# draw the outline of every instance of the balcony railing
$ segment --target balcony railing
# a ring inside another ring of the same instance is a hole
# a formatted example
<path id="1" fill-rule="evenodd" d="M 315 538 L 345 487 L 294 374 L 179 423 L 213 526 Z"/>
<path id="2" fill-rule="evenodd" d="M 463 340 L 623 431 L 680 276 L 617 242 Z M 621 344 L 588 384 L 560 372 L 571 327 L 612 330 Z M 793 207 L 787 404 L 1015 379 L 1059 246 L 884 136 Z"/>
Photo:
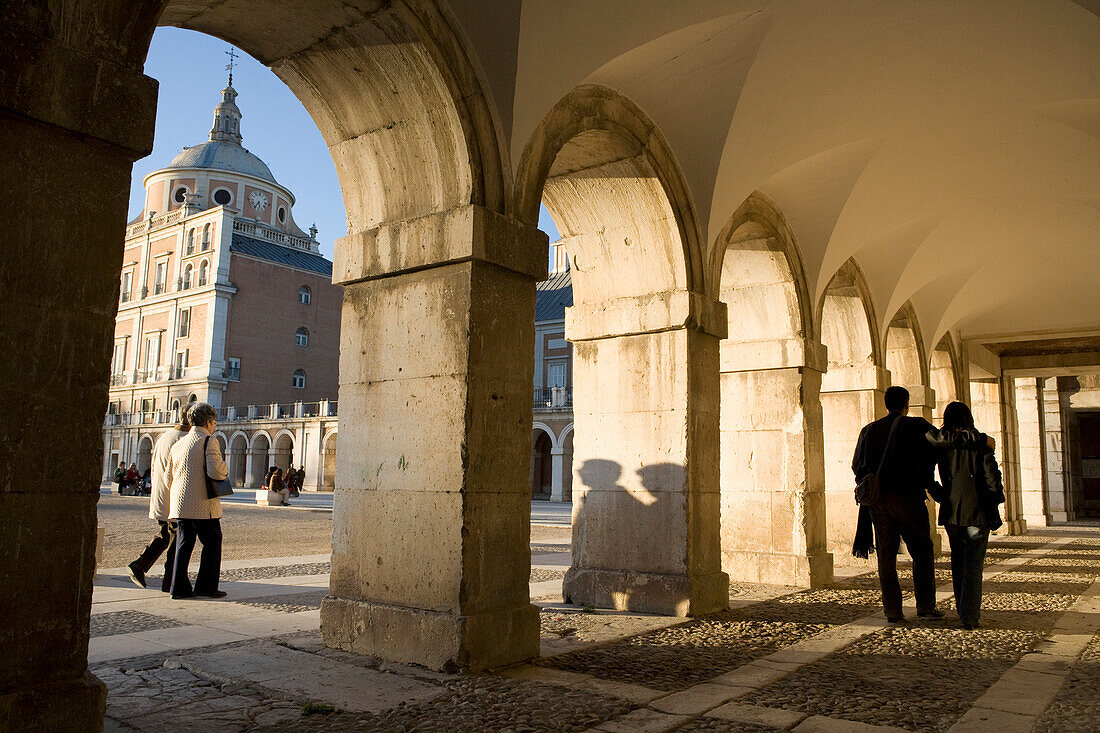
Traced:
<path id="1" fill-rule="evenodd" d="M 310 252 L 316 252 L 318 246 L 315 240 L 308 238 L 295 236 L 261 223 L 241 220 L 233 220 L 233 230 L 255 237 L 259 237 L 278 244 L 290 246 Z"/>
<path id="2" fill-rule="evenodd" d="M 572 409 L 572 392 L 570 388 L 562 387 L 546 387 L 542 388 L 534 388 L 534 398 L 533 402 L 535 410 L 568 410 Z"/>

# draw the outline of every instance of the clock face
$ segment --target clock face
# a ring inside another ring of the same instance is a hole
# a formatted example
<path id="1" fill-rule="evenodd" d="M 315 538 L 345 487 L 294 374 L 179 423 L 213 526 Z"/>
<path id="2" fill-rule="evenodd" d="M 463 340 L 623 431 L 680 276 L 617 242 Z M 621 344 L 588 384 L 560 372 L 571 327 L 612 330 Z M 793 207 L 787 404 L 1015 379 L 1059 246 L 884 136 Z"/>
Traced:
<path id="1" fill-rule="evenodd" d="M 254 209 L 258 211 L 265 211 L 270 201 L 264 192 L 258 191 L 253 191 L 249 197 L 249 202 Z"/>

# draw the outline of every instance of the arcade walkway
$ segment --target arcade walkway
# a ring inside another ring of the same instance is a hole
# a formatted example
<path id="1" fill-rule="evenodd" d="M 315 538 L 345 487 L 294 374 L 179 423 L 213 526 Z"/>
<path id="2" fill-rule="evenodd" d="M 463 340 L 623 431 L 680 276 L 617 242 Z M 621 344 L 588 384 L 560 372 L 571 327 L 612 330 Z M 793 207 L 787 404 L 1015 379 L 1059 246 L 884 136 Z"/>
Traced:
<path id="1" fill-rule="evenodd" d="M 533 664 L 482 675 L 436 673 L 325 649 L 317 629 L 329 568 L 326 556 L 229 562 L 224 573 L 228 602 L 171 602 L 158 592 L 133 589 L 118 569 L 104 571 L 96 582 L 89 667 L 108 687 L 106 730 L 161 731 L 184 719 L 205 730 L 524 731 L 854 731 L 1076 731 L 1094 729 L 1100 710 L 1100 528 L 1074 527 L 1016 537 L 995 537 L 988 556 L 982 629 L 963 632 L 950 611 L 944 620 L 887 629 L 877 608 L 877 583 L 873 574 L 851 574 L 827 589 L 809 590 L 747 584 L 731 586 L 731 610 L 697 620 L 587 612 L 555 602 L 569 557 L 564 539 L 532 545 L 531 597 L 541 607 L 542 657 Z M 948 563 L 938 565 L 942 608 L 951 609 Z"/>

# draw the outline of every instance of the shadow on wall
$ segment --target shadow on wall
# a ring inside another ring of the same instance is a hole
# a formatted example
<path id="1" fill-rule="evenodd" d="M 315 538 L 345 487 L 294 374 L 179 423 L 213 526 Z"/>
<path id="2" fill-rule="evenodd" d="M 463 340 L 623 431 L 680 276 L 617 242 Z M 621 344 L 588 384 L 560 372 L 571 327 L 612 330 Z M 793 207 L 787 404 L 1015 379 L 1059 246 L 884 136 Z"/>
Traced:
<path id="1" fill-rule="evenodd" d="M 618 462 L 602 459 L 589 459 L 576 472 L 582 488 L 574 492 L 572 564 L 563 585 L 563 596 L 566 602 L 620 610 L 681 615 L 687 615 L 691 603 L 687 474 L 683 464 L 661 463 L 644 465 L 632 473 L 626 473 Z"/>

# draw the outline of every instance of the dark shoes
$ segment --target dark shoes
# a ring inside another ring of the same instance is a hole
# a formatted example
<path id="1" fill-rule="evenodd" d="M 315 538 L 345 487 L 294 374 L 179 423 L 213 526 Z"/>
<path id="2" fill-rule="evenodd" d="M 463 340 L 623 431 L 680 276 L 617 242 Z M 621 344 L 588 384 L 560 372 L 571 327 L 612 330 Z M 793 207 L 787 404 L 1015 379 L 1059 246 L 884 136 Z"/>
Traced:
<path id="1" fill-rule="evenodd" d="M 909 621 L 902 615 L 897 616 L 887 615 L 886 619 L 888 623 L 894 625 L 905 624 Z"/>
<path id="2" fill-rule="evenodd" d="M 194 598 L 196 594 L 194 593 L 188 593 L 184 594 L 172 594 L 171 597 L 174 600 L 181 600 Z"/>
<path id="3" fill-rule="evenodd" d="M 972 623 L 962 622 L 962 628 L 966 630 L 972 630 L 976 629 L 980 627 L 980 622 L 976 621 Z"/>
<path id="4" fill-rule="evenodd" d="M 923 619 L 941 619 L 945 617 L 945 613 L 943 611 L 936 609 L 918 612 L 917 617 Z"/>
<path id="5" fill-rule="evenodd" d="M 219 590 L 213 590 L 215 591 L 203 592 L 195 592 L 194 596 L 202 597 L 215 598 L 223 598 L 227 596 L 227 592 Z"/>
<path id="6" fill-rule="evenodd" d="M 130 580 L 131 579 L 138 587 L 145 589 L 146 585 L 145 576 L 144 572 L 135 568 L 133 563 L 128 566 Z"/>

